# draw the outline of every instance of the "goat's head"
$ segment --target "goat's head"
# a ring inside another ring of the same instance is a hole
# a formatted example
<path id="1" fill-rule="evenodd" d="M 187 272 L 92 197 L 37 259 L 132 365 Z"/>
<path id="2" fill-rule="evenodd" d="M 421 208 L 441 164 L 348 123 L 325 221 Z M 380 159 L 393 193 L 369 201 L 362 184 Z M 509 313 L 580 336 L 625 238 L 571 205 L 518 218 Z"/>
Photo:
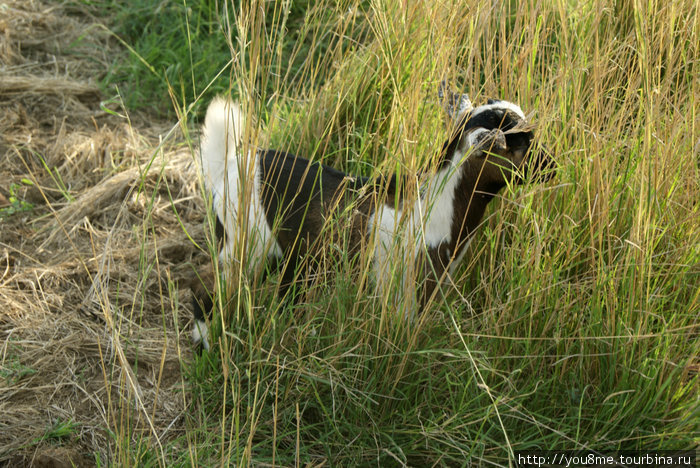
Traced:
<path id="1" fill-rule="evenodd" d="M 530 124 L 519 106 L 507 101 L 489 99 L 486 105 L 466 110 L 459 117 L 456 130 L 446 144 L 446 158 L 452 160 L 456 157 L 466 157 L 470 159 L 470 171 L 478 173 L 472 175 L 477 178 L 476 190 L 495 193 L 509 183 L 522 183 L 527 180 L 547 181 L 553 174 L 555 163 L 549 154 L 545 149 L 537 147 L 534 141 L 534 126 Z"/>

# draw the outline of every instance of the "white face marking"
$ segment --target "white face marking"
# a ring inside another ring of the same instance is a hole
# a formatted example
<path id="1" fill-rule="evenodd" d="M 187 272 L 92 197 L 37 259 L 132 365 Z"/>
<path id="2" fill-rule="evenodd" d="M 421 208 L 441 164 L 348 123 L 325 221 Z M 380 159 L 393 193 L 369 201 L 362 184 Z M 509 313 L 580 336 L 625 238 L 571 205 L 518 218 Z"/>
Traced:
<path id="1" fill-rule="evenodd" d="M 478 107 L 473 110 L 472 114 L 472 118 L 483 112 L 490 110 L 496 110 L 500 109 L 510 111 L 514 113 L 524 120 L 527 120 L 522 110 L 518 105 L 508 101 L 499 101 L 492 104 L 483 105 Z"/>
<path id="2" fill-rule="evenodd" d="M 469 133 L 467 136 L 468 147 L 473 147 L 478 145 L 483 137 L 484 134 L 488 134 L 490 131 L 484 128 L 477 128 Z"/>

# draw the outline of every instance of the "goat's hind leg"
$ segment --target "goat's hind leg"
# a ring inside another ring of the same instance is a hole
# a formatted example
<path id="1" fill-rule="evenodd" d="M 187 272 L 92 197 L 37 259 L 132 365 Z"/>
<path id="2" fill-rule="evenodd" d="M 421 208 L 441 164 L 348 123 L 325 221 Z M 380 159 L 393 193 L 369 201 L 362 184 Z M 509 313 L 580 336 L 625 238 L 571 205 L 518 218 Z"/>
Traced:
<path id="1" fill-rule="evenodd" d="M 198 353 L 210 349 L 209 336 L 209 329 L 207 325 L 211 318 L 215 305 L 216 279 L 216 273 L 213 265 L 210 264 L 197 275 L 190 286 L 192 293 L 192 303 L 194 322 L 192 333 L 192 339 Z M 257 276 L 256 281 L 257 284 L 265 282 L 269 275 L 280 269 L 281 259 L 272 256 L 259 267 L 259 275 L 251 274 L 251 279 Z M 226 303 L 222 305 L 226 309 Z"/>
<path id="2" fill-rule="evenodd" d="M 216 279 L 213 265 L 209 265 L 195 277 L 194 282 L 190 288 L 192 292 L 192 302 L 194 321 L 192 332 L 192 340 L 195 346 L 197 352 L 210 349 L 209 336 L 209 330 L 207 326 L 207 322 L 211 315 L 214 305 L 214 292 L 216 288 Z"/>

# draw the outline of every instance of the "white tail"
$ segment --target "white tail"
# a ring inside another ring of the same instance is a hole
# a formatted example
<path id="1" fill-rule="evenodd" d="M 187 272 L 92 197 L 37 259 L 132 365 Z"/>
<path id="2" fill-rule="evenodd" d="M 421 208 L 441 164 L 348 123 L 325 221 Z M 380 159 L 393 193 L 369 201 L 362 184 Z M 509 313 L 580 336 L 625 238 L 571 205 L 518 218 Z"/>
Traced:
<path id="1" fill-rule="evenodd" d="M 265 219 L 265 211 L 260 201 L 261 186 L 260 163 L 257 151 L 248 149 L 242 140 L 245 127 L 245 116 L 238 104 L 222 98 L 216 98 L 208 108 L 202 134 L 200 157 L 205 186 L 212 197 L 212 206 L 219 222 L 228 236 L 219 257 L 224 262 L 229 262 L 234 254 L 235 246 L 245 239 L 247 249 L 252 260 L 249 265 L 254 272 L 265 256 L 281 256 L 282 252 L 272 236 L 272 232 Z"/>
<path id="2" fill-rule="evenodd" d="M 245 118 L 238 105 L 222 98 L 216 98 L 208 108 L 203 129 L 200 158 L 206 186 L 215 193 L 223 194 L 224 181 L 227 167 L 234 164 L 238 156 L 237 149 L 241 142 L 243 131 L 245 127 Z"/>

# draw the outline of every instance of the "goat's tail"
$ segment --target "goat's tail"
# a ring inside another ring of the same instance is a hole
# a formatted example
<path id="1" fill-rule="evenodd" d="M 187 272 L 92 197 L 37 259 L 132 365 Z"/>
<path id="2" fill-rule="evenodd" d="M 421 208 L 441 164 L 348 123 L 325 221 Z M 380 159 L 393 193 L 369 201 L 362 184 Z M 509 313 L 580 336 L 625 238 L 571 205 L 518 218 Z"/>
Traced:
<path id="1" fill-rule="evenodd" d="M 245 125 L 245 119 L 239 105 L 221 97 L 217 97 L 210 104 L 207 111 L 203 128 L 200 156 L 202 169 L 207 189 L 214 191 L 222 189 L 229 164 L 235 164 Z"/>

